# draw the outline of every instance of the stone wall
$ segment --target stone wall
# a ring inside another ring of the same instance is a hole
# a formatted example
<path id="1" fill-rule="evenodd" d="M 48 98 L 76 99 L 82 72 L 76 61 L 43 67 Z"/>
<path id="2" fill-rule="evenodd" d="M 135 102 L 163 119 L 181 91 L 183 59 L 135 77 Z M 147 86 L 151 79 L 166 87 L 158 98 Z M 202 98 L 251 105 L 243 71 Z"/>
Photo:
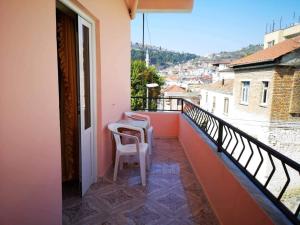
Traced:
<path id="1" fill-rule="evenodd" d="M 268 135 L 268 140 L 266 141 L 268 145 L 283 154 L 297 162 L 300 163 L 300 122 L 271 122 L 270 125 Z"/>
<path id="2" fill-rule="evenodd" d="M 300 113 L 300 70 L 296 70 L 298 71 L 295 71 L 293 80 L 293 84 L 291 96 L 291 99 L 289 112 L 295 116 L 298 114 L 299 117 Z"/>
<path id="3" fill-rule="evenodd" d="M 300 117 L 298 114 L 294 114 L 295 110 L 297 111 L 298 108 L 300 108 L 298 105 L 300 101 L 297 97 L 299 98 L 300 94 L 300 83 L 299 72 L 294 69 L 290 67 L 276 67 L 275 69 L 273 83 L 274 83 L 272 103 L 271 104 L 271 121 L 300 121 Z"/>

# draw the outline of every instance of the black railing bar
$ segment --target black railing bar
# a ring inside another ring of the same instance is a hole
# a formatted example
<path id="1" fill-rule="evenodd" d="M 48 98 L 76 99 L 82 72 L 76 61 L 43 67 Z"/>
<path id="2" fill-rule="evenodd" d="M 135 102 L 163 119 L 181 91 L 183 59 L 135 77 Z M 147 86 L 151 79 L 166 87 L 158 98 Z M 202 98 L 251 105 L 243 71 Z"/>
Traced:
<path id="1" fill-rule="evenodd" d="M 295 215 L 297 218 L 300 212 L 300 202 L 299 204 L 296 211 L 295 210 Z"/>
<path id="2" fill-rule="evenodd" d="M 228 134 L 226 124 L 224 127 L 224 125 L 220 120 L 219 123 L 222 123 L 224 130 L 226 134 L 225 134 L 222 142 L 224 145 L 227 138 Z M 222 144 L 222 146 L 223 146 L 223 145 Z"/>
<path id="3" fill-rule="evenodd" d="M 220 126 L 218 125 L 221 123 L 218 124 L 216 119 L 215 123 L 216 125 L 216 129 L 214 133 L 213 138 L 215 138 L 216 134 L 217 134 L 219 129 L 221 128 L 219 128 Z M 219 121 L 218 120 L 218 122 L 219 122 Z"/>
<path id="4" fill-rule="evenodd" d="M 241 141 L 243 145 L 243 147 L 240 154 L 237 159 L 237 161 L 239 161 L 241 157 L 245 150 L 245 144 L 242 136 L 239 134 Z M 270 154 L 269 152 L 268 154 Z"/>
<path id="5" fill-rule="evenodd" d="M 162 97 L 151 97 L 151 99 L 156 99 L 154 100 L 159 99 L 173 99 L 180 100 L 183 98 L 179 98 L 167 97 L 168 98 Z M 135 96 L 130 98 L 139 99 L 147 99 L 147 97 Z"/>
<path id="6" fill-rule="evenodd" d="M 254 152 L 251 144 L 249 140 L 247 140 L 248 142 L 248 144 L 250 148 L 251 153 L 247 162 L 244 167 L 247 171 L 247 168 L 254 154 Z"/>
<path id="7" fill-rule="evenodd" d="M 204 134 L 208 133 L 205 131 L 206 130 L 202 128 L 200 124 L 195 123 L 195 121 L 193 121 L 193 120 L 189 115 L 184 112 L 182 113 L 187 116 L 200 130 L 204 132 Z M 216 139 L 215 141 L 212 137 L 211 137 L 208 135 L 206 135 L 213 143 L 217 145 Z"/>
<path id="8" fill-rule="evenodd" d="M 269 157 L 270 161 L 272 165 L 272 170 L 265 184 L 264 185 L 265 188 L 267 188 L 267 186 L 272 178 L 275 172 L 276 168 L 271 155 L 270 153 L 267 153 Z"/>
<path id="9" fill-rule="evenodd" d="M 233 132 L 233 134 L 236 140 L 236 142 L 233 149 L 231 153 L 231 155 L 233 155 L 238 144 L 238 139 L 236 135 L 236 132 Z"/>
<path id="10" fill-rule="evenodd" d="M 203 109 L 191 102 L 187 101 L 189 103 L 203 111 L 209 115 L 215 118 L 220 121 L 227 126 L 234 130 L 235 130 L 247 139 L 250 139 L 250 141 L 261 146 L 262 149 L 268 152 L 269 152 L 277 158 L 278 158 L 283 161 L 287 164 L 295 169 L 295 170 L 300 171 L 300 164 L 292 160 L 279 152 L 275 150 L 263 143 L 253 137 L 241 130 L 237 128 L 223 120 L 217 117 Z M 186 101 L 185 98 L 184 101 Z"/>
<path id="11" fill-rule="evenodd" d="M 259 146 L 257 144 L 256 146 L 260 156 L 261 160 L 254 174 L 254 176 L 255 178 L 257 174 L 261 167 L 263 163 L 264 159 Z"/>
<path id="12" fill-rule="evenodd" d="M 288 217 L 294 224 L 298 224 L 299 223 L 298 219 L 294 217 L 294 215 L 290 209 L 289 209 L 280 201 L 267 189 L 254 177 L 253 176 L 250 172 L 243 167 L 238 161 L 234 159 L 234 157 L 229 154 L 231 153 L 229 153 L 223 149 L 224 154 L 248 177 L 269 199 Z M 187 116 L 194 122 L 188 115 Z M 207 135 L 207 138 L 208 136 L 211 140 L 210 136 Z M 202 131 L 204 130 L 200 128 Z M 211 141 L 215 142 L 214 140 Z"/>
<path id="13" fill-rule="evenodd" d="M 282 165 L 284 169 L 284 171 L 286 175 L 287 180 L 282 190 L 277 198 L 279 200 L 279 202 L 285 192 L 290 182 L 290 177 L 286 167 L 284 163 L 282 161 Z"/>

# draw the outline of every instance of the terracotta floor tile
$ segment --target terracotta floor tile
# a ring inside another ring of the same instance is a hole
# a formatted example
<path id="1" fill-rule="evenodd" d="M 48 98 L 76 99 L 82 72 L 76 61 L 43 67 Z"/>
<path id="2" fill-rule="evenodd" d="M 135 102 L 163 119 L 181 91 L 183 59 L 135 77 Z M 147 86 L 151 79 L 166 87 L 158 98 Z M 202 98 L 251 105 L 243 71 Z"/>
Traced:
<path id="1" fill-rule="evenodd" d="M 202 189 L 185 155 L 182 147 L 177 139 L 155 139 L 155 143 L 152 156 L 152 163 L 151 168 L 147 173 L 147 186 L 143 187 L 141 183 L 139 167 L 129 164 L 124 169 L 119 171 L 117 181 L 113 182 L 112 178 L 113 174 L 112 168 L 104 178 L 99 179 L 99 181 L 91 186 L 87 193 L 83 198 L 77 197 L 63 200 L 63 224 L 112 225 L 132 225 L 136 224 L 151 225 L 157 224 L 164 225 L 186 225 L 199 224 L 204 225 L 208 224 L 213 225 L 217 225 L 218 221 L 212 210 Z"/>

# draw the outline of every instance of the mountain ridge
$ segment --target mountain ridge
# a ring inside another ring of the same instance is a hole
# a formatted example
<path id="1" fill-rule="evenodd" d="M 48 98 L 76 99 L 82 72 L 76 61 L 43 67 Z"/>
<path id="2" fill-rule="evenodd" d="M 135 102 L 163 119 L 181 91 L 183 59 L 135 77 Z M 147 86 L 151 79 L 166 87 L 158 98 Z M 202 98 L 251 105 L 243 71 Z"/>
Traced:
<path id="1" fill-rule="evenodd" d="M 232 61 L 246 56 L 254 53 L 264 48 L 262 44 L 249 44 L 249 45 L 240 49 L 233 51 L 221 51 L 217 53 L 213 53 L 207 56 L 202 56 L 192 53 L 175 51 L 152 45 L 145 45 L 145 49 L 148 49 L 150 61 L 150 65 L 154 65 L 158 69 L 162 69 L 179 64 L 185 63 L 191 60 L 206 61 L 212 62 L 215 61 Z M 143 47 L 141 43 L 131 43 L 131 56 L 132 60 L 145 60 L 145 53 Z"/>

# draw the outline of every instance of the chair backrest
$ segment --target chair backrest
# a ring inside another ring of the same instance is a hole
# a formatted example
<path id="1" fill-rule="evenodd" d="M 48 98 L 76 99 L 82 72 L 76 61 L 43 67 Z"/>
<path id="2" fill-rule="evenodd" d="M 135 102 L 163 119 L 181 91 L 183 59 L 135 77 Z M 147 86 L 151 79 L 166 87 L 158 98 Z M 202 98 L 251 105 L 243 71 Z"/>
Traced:
<path id="1" fill-rule="evenodd" d="M 150 118 L 150 117 L 146 115 L 133 112 L 126 112 L 124 113 L 126 117 L 134 120 L 138 120 L 147 121 L 149 126 L 150 126 L 151 123 Z"/>
<path id="2" fill-rule="evenodd" d="M 123 145 L 121 141 L 121 136 L 123 135 L 129 137 L 135 137 L 134 135 L 124 134 L 120 133 L 118 129 L 122 129 L 122 128 L 126 129 L 133 130 L 140 132 L 141 138 L 141 142 L 144 143 L 145 141 L 145 135 L 143 129 L 141 128 L 136 127 L 119 123 L 110 123 L 108 126 L 108 128 L 113 134 L 116 144 L 117 148 L 122 145 Z"/>
<path id="3" fill-rule="evenodd" d="M 120 135 L 116 134 L 120 132 L 118 130 L 121 126 L 121 125 L 117 123 L 110 123 L 108 126 L 108 128 L 112 133 L 116 143 L 117 148 L 120 145 L 122 145 Z"/>

